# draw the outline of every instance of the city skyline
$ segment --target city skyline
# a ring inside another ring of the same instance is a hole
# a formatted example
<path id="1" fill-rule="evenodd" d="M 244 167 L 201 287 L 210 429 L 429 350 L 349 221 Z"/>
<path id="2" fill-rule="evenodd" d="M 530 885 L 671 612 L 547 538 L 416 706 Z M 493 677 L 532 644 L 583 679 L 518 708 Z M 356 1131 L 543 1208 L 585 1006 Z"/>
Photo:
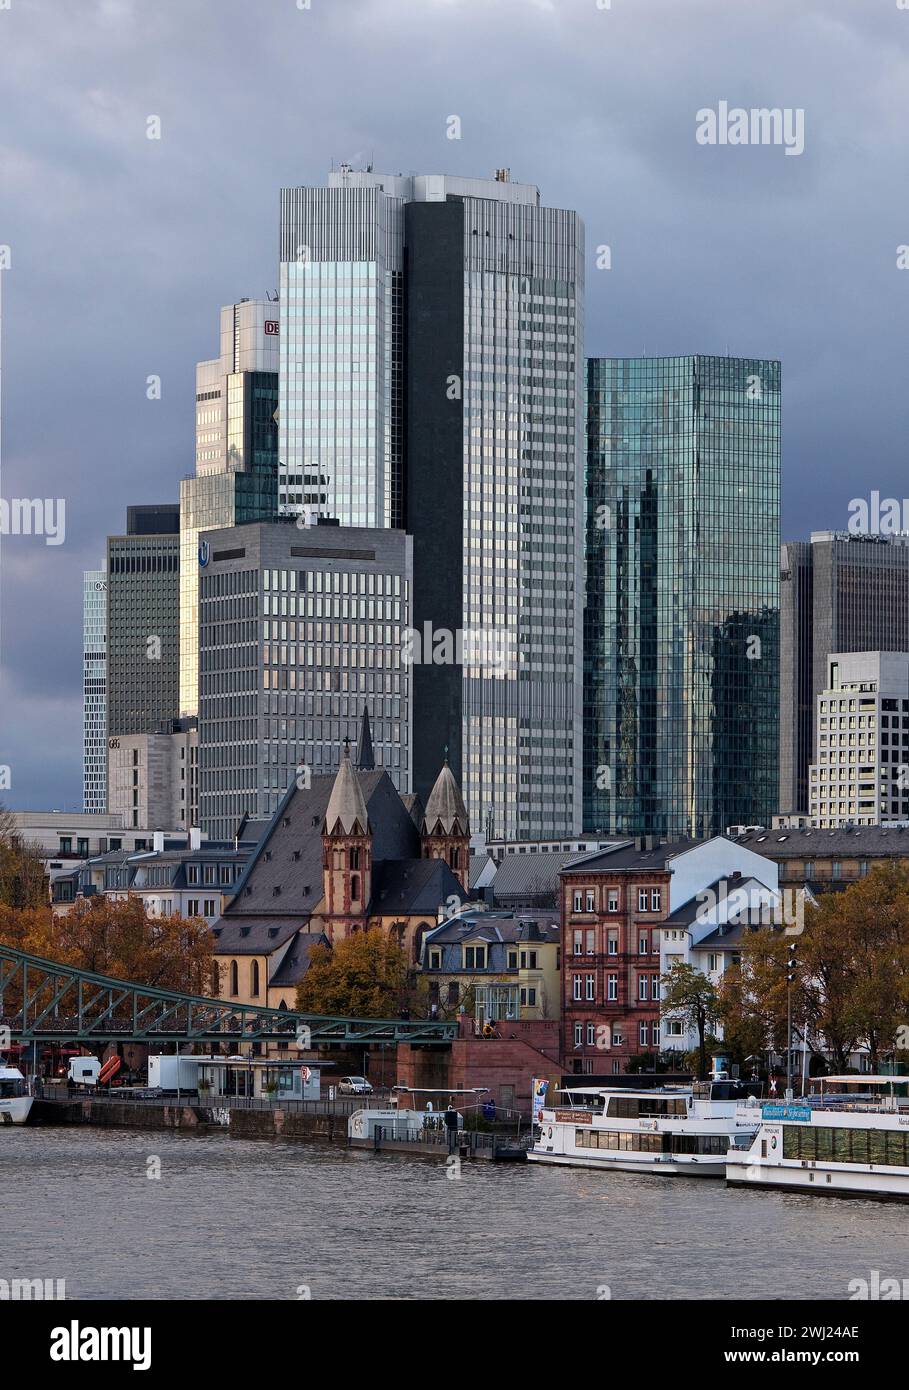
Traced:
<path id="1" fill-rule="evenodd" d="M 752 13 L 704 3 L 683 14 L 670 4 L 568 15 L 542 4 L 436 6 L 359 4 L 256 17 L 226 0 L 219 35 L 176 33 L 177 18 L 108 0 L 45 26 L 40 4 L 15 16 L 21 61 L 2 77 L 11 120 L 0 156 L 10 203 L 0 240 L 11 247 L 10 271 L 4 271 L 3 494 L 68 498 L 66 544 L 8 538 L 3 550 L 2 700 L 15 806 L 78 806 L 81 786 L 81 575 L 99 564 L 104 542 L 129 502 L 173 498 L 193 459 L 193 369 L 210 351 L 212 314 L 223 304 L 276 291 L 279 187 L 322 182 L 332 162 L 488 176 L 500 165 L 540 186 L 547 205 L 575 207 L 587 225 L 587 354 L 733 353 L 780 358 L 787 382 L 783 539 L 845 526 L 849 500 L 872 486 L 899 497 L 904 404 L 899 385 L 896 248 L 907 236 L 895 185 L 881 176 L 901 135 L 889 97 L 909 44 L 887 15 L 860 17 L 838 4 L 838 27 L 825 23 L 830 4 L 806 4 L 790 21 L 785 55 L 775 43 L 776 4 Z M 805 108 L 805 150 L 792 160 L 780 149 L 704 149 L 695 139 L 696 112 L 738 92 L 743 101 Z M 200 44 L 208 55 L 249 50 L 277 76 L 297 64 L 294 120 L 281 120 L 281 82 L 271 81 L 243 100 L 227 158 L 211 151 L 230 109 L 224 88 L 197 81 Z M 344 37 L 345 82 L 310 60 L 300 25 L 319 40 Z M 405 94 L 388 93 L 376 70 L 375 55 L 393 51 L 413 78 Z M 681 27 L 706 55 L 698 70 L 668 81 Z M 493 54 L 508 34 L 522 75 L 492 80 Z M 50 109 L 35 111 L 27 97 L 37 83 L 58 93 Z M 611 114 L 631 102 L 639 117 L 618 136 Z M 148 377 L 161 377 L 161 400 L 146 399 Z M 161 141 L 147 140 L 147 118 L 161 121 Z M 234 214 L 226 235 L 220 209 L 228 196 Z M 55 189 L 53 218 L 43 208 L 48 180 Z M 611 271 L 596 264 L 602 245 L 611 247 Z M 60 409 L 42 408 L 52 379 Z M 461 121 L 460 140 L 448 139 L 452 114 Z M 870 454 L 874 476 L 856 476 Z M 75 372 L 68 343 L 81 344 Z M 70 228 L 61 252 L 60 215 Z"/>

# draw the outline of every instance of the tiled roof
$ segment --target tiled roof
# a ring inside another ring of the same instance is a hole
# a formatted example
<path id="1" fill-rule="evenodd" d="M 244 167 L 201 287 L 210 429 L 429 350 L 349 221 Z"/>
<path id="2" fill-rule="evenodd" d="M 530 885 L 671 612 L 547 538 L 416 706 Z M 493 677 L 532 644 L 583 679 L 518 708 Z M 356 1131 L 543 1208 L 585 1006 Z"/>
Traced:
<path id="1" fill-rule="evenodd" d="M 299 919 L 287 919 L 245 917 L 232 920 L 222 916 L 212 929 L 215 954 L 270 954 L 280 948 L 288 939 L 301 931 Z"/>
<path id="2" fill-rule="evenodd" d="M 651 849 L 640 849 L 632 840 L 617 844 L 616 848 L 596 852 L 583 856 L 584 863 L 576 866 L 587 872 L 639 872 L 643 870 L 665 870 L 672 859 L 696 847 L 705 841 L 681 840 L 654 845 Z"/>
<path id="3" fill-rule="evenodd" d="M 444 860 L 427 858 L 375 861 L 372 879 L 372 893 L 368 910 L 375 915 L 407 915 L 426 914 L 435 922 L 439 907 L 455 899 L 459 904 L 463 897 L 463 887 Z"/>
<path id="4" fill-rule="evenodd" d="M 318 945 L 328 945 L 327 937 L 320 933 L 306 933 L 298 932 L 269 982 L 269 986 L 284 987 L 298 984 L 308 971 L 313 948 Z"/>
<path id="5" fill-rule="evenodd" d="M 734 843 L 744 845 L 757 852 L 775 859 L 784 858 L 852 857 L 859 858 L 909 856 L 909 828 L 877 826 L 833 829 L 808 828 L 759 830 L 751 831 L 735 838 Z"/>
<path id="6" fill-rule="evenodd" d="M 293 914 L 299 924 L 313 912 L 323 895 L 322 830 L 336 774 L 314 775 L 308 788 L 291 785 L 248 864 L 225 911 L 225 918 L 274 916 L 283 919 Z M 362 792 L 373 837 L 372 855 L 375 871 L 384 860 L 421 859 L 420 834 L 387 772 L 381 769 L 366 771 L 353 770 Z"/>
<path id="7" fill-rule="evenodd" d="M 498 902 L 506 902 L 509 898 L 544 897 L 556 898 L 558 888 L 559 871 L 565 866 L 590 857 L 587 852 L 577 853 L 536 851 L 526 854 L 506 854 L 502 860 L 493 881 L 493 897 Z"/>

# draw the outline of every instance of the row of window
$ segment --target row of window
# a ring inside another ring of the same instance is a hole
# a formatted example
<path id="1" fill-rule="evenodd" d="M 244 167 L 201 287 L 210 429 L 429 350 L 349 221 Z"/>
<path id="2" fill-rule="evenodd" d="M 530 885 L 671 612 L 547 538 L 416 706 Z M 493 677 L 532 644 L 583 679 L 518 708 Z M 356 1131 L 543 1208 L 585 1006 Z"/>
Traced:
<path id="1" fill-rule="evenodd" d="M 662 888 L 638 888 L 637 893 L 637 912 L 662 912 Z M 598 890 L 594 888 L 578 888 L 573 891 L 573 913 L 593 913 L 597 911 Z M 617 888 L 609 887 L 605 891 L 607 913 L 617 913 L 621 911 L 621 891 Z M 628 891 L 633 895 L 634 889 Z"/>
<path id="2" fill-rule="evenodd" d="M 625 1037 L 619 1022 L 609 1023 L 589 1021 L 585 1023 L 575 1023 L 573 1027 L 574 1048 L 588 1047 L 602 1051 L 611 1048 L 620 1048 L 625 1046 Z M 640 1021 L 638 1025 L 638 1042 L 641 1047 L 660 1047 L 661 1027 L 658 1021 Z M 589 1065 L 586 1070 L 593 1070 Z"/>
<path id="3" fill-rule="evenodd" d="M 592 1002 L 596 1000 L 596 976 L 593 972 L 584 974 L 577 973 L 572 976 L 572 1000 Z M 637 999 L 641 1002 L 660 999 L 660 974 L 642 974 L 638 975 L 637 992 Z M 607 973 L 606 978 L 606 1001 L 616 1001 L 618 997 L 618 985 L 619 977 L 617 973 Z"/>
<path id="4" fill-rule="evenodd" d="M 597 953 L 597 929 L 592 927 L 587 929 L 574 929 L 573 934 L 573 952 L 575 956 L 586 955 L 592 955 Z M 641 932 L 638 938 L 638 954 L 646 955 L 652 952 L 658 954 L 660 949 L 659 943 L 656 939 L 651 943 L 649 932 Z M 617 932 L 609 932 L 606 939 L 607 954 L 613 956 L 618 955 L 619 940 Z"/>
<path id="5" fill-rule="evenodd" d="M 786 1125 L 784 1129 L 783 1158 L 814 1162 L 823 1161 L 905 1167 L 909 1165 L 909 1135 L 904 1131 L 885 1131 L 806 1125 Z"/>

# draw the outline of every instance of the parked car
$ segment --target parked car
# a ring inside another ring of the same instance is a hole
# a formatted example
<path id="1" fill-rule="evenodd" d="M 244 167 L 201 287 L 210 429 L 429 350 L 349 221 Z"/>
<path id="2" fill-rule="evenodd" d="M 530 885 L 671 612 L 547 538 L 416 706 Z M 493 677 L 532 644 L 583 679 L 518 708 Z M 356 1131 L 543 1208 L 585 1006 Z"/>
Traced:
<path id="1" fill-rule="evenodd" d="M 369 1095 L 373 1094 L 373 1088 L 366 1078 L 361 1076 L 347 1076 L 341 1078 L 338 1085 L 338 1092 L 342 1095 Z"/>

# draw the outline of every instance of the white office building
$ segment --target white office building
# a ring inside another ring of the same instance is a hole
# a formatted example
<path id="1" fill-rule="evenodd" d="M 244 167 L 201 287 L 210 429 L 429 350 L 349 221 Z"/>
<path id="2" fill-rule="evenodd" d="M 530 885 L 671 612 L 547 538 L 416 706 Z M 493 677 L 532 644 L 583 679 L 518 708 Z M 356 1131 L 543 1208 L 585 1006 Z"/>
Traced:
<path id="1" fill-rule="evenodd" d="M 92 814 L 105 813 L 107 806 L 107 571 L 103 569 L 83 572 L 83 811 Z"/>
<path id="2" fill-rule="evenodd" d="M 816 761 L 811 764 L 809 776 L 810 819 L 816 827 L 834 829 L 848 825 L 871 826 L 909 823 L 909 653 L 869 651 L 831 654 L 827 660 L 827 680 L 818 697 L 816 711 Z"/>

